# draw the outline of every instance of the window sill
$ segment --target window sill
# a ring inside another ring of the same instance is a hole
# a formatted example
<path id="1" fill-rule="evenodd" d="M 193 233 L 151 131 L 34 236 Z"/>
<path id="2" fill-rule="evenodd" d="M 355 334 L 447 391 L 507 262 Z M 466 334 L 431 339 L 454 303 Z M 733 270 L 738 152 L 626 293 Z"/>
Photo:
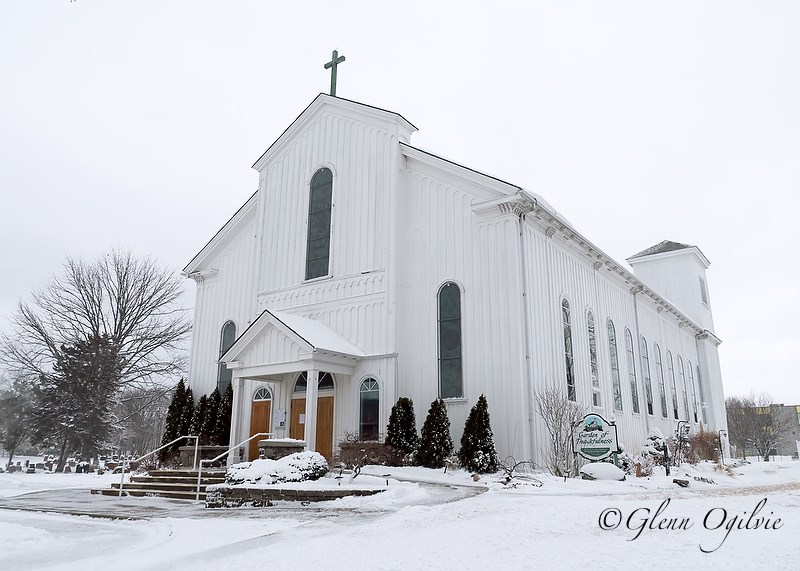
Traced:
<path id="1" fill-rule="evenodd" d="M 332 279 L 332 274 L 328 274 L 328 275 L 303 280 L 302 284 L 304 285 L 327 280 Z"/>
<path id="2" fill-rule="evenodd" d="M 449 398 L 442 398 L 443 402 L 446 404 L 459 404 L 468 402 L 466 397 L 451 397 Z"/>

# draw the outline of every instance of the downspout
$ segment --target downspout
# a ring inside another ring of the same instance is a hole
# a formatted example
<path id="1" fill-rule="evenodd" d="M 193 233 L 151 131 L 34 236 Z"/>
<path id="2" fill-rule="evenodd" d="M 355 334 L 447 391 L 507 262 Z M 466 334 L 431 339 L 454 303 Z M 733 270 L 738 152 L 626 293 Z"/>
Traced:
<path id="1" fill-rule="evenodd" d="M 642 388 L 645 398 L 645 411 L 644 415 L 645 423 L 645 427 L 648 434 L 650 430 L 649 421 L 650 414 L 647 410 L 647 389 L 644 384 L 645 380 L 641 348 L 641 336 L 640 332 L 638 308 L 637 298 L 637 294 L 642 291 L 642 286 L 631 288 L 633 299 L 635 322 L 635 330 L 637 338 L 634 347 L 639 346 L 639 363 L 638 367 L 640 374 Z M 650 379 L 650 393 L 652 401 L 653 411 L 655 413 L 655 403 L 652 390 L 652 379 Z M 649 354 L 648 356 L 648 369 L 649 367 Z"/>
<path id="2" fill-rule="evenodd" d="M 535 447 L 536 439 L 534 421 L 535 414 L 533 400 L 533 378 L 532 361 L 530 353 L 531 349 L 531 329 L 528 293 L 529 289 L 528 277 L 527 250 L 523 224 L 526 214 L 536 209 L 536 201 L 527 201 L 514 204 L 514 210 L 517 215 L 519 242 L 519 266 L 521 274 L 522 288 L 522 300 L 523 334 L 525 360 L 524 364 L 529 436 L 530 442 L 528 448 L 532 459 L 535 455 Z M 523 449 L 527 448 L 523 444 Z"/>

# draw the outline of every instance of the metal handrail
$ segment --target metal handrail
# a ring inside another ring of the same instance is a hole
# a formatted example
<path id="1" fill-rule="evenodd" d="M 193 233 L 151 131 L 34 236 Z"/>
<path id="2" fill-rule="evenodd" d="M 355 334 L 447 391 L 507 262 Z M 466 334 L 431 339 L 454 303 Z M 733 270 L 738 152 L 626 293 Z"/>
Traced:
<path id="1" fill-rule="evenodd" d="M 215 462 L 226 456 L 233 450 L 247 443 L 255 438 L 264 436 L 265 437 L 269 437 L 273 435 L 273 433 L 255 433 L 247 439 L 231 447 L 214 458 L 210 459 L 201 459 L 198 464 L 198 475 L 195 501 L 199 503 L 199 499 L 201 480 L 202 466 L 204 462 L 211 463 Z"/>
<path id="2" fill-rule="evenodd" d="M 188 435 L 179 437 L 168 443 L 144 455 L 129 461 L 125 460 L 121 460 L 121 479 L 119 489 L 119 497 L 122 497 L 123 486 L 124 482 L 125 466 L 127 464 L 132 464 L 150 456 L 184 439 L 195 439 L 195 445 L 193 467 L 198 464 L 197 463 L 199 436 Z"/>

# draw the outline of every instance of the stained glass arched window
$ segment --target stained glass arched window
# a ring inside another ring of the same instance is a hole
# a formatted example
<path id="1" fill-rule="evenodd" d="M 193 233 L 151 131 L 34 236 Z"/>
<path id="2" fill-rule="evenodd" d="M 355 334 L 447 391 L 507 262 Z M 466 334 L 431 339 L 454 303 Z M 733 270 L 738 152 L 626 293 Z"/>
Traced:
<path id="1" fill-rule="evenodd" d="M 633 412 L 637 414 L 640 412 L 635 366 L 636 368 L 633 342 L 630 330 L 626 327 L 625 332 L 625 338 L 629 378 L 631 389 L 631 393 Z"/>
<path id="2" fill-rule="evenodd" d="M 662 417 L 667 419 L 668 413 L 666 395 L 665 389 L 664 376 L 661 352 L 659 345 L 655 343 L 654 347 L 656 370 L 657 379 L 660 396 Z"/>
<path id="3" fill-rule="evenodd" d="M 331 170 L 327 168 L 322 168 L 316 172 L 311 181 L 309 204 L 308 229 L 305 279 L 311 279 L 328 275 L 329 268 L 332 201 L 332 186 L 333 176 Z"/>
<path id="4" fill-rule="evenodd" d="M 653 400 L 649 362 L 649 357 L 646 339 L 643 335 L 640 340 L 640 357 L 642 366 L 643 380 L 645 390 L 647 413 L 653 416 Z"/>
<path id="5" fill-rule="evenodd" d="M 448 282 L 441 287 L 438 294 L 439 385 L 439 394 L 442 399 L 463 397 L 462 356 L 460 289 L 456 283 Z"/>
<path id="6" fill-rule="evenodd" d="M 611 373 L 614 403 L 614 409 L 618 411 L 623 411 L 623 403 L 621 389 L 621 384 L 619 370 L 618 355 L 618 351 L 614 324 L 610 318 L 607 322 L 608 340 L 609 346 Z"/>
<path id="7" fill-rule="evenodd" d="M 234 321 L 228 321 L 222 326 L 220 341 L 220 351 L 219 355 L 221 358 L 223 354 L 228 351 L 233 344 L 236 338 L 236 327 Z M 217 387 L 221 395 L 224 394 L 231 382 L 233 370 L 227 368 L 225 363 L 219 363 L 218 368 L 218 372 Z"/>
<path id="8" fill-rule="evenodd" d="M 597 353 L 597 342 L 595 324 L 593 313 L 590 310 L 587 314 L 587 324 L 589 348 L 592 396 L 592 402 L 593 406 L 597 407 L 601 406 L 601 396 L 599 378 L 598 360 Z"/>

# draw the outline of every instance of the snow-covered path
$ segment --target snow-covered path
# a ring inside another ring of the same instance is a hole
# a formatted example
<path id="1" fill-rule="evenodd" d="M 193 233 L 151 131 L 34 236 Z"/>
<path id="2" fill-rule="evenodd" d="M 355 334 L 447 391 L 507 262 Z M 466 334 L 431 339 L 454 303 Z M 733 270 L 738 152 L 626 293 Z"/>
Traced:
<path id="1" fill-rule="evenodd" d="M 689 489 L 678 489 L 668 478 L 632 479 L 626 482 L 591 482 L 543 477 L 543 487 L 522 485 L 512 490 L 490 482 L 487 492 L 475 495 L 445 487 L 392 484 L 386 492 L 370 498 L 350 498 L 320 505 L 253 509 L 204 510 L 191 504 L 157 499 L 105 498 L 110 504 L 81 490 L 86 507 L 103 511 L 119 502 L 133 502 L 147 518 L 139 520 L 112 520 L 0 509 L 0 569 L 216 569 L 322 569 L 363 568 L 376 569 L 556 569 L 593 568 L 704 569 L 712 567 L 755 569 L 800 569 L 800 462 L 779 464 L 746 466 L 734 478 L 706 468 L 680 474 L 692 481 Z M 466 475 L 412 474 L 408 476 L 471 485 Z M 5 499 L 1 504 L 32 501 L 38 494 Z M 695 480 L 703 475 L 714 483 Z"/>

